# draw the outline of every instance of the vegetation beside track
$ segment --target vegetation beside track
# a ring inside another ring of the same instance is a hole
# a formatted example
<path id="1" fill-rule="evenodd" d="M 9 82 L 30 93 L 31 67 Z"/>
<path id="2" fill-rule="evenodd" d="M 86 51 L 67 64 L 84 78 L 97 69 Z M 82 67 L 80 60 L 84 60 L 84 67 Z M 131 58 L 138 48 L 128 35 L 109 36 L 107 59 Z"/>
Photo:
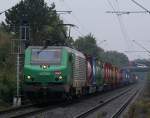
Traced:
<path id="1" fill-rule="evenodd" d="M 139 98 L 138 98 L 134 104 L 130 107 L 128 112 L 127 113 L 124 117 L 125 118 L 149 118 L 150 116 L 150 74 L 149 72 L 148 76 L 145 88 L 144 87 L 143 94 L 142 92 Z"/>
<path id="2" fill-rule="evenodd" d="M 15 76 L 15 65 L 14 61 L 15 61 L 13 56 L 10 53 L 10 43 L 11 35 L 8 33 L 0 26 L 0 106 L 6 106 L 6 108 L 11 101 L 12 101 L 12 96 L 14 95 L 15 85 L 16 87 Z"/>

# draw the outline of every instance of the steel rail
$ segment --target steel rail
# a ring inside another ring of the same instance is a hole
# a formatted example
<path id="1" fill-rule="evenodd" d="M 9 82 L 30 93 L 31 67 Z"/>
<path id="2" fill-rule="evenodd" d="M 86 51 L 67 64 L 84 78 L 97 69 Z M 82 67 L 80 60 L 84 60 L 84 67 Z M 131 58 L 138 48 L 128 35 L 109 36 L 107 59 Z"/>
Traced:
<path id="1" fill-rule="evenodd" d="M 112 115 L 111 118 L 119 118 L 119 117 L 122 113 L 127 107 L 135 97 L 139 91 L 140 90 L 136 90 L 128 100 L 117 110 L 117 112 Z"/>
<path id="2" fill-rule="evenodd" d="M 14 112 L 18 110 L 24 109 L 35 106 L 32 104 L 28 104 L 30 105 L 23 105 L 18 107 L 14 107 L 3 110 L 0 111 L 0 116 L 8 113 Z"/>
<path id="3" fill-rule="evenodd" d="M 116 99 L 120 97 L 125 94 L 126 94 L 131 90 L 133 89 L 131 88 L 125 91 L 120 93 L 120 94 L 110 98 L 102 103 L 101 102 L 97 105 L 91 108 L 86 111 L 81 113 L 82 114 L 79 114 L 72 118 L 84 118 L 88 116 L 90 114 L 94 112 L 98 109 L 102 107 Z"/>

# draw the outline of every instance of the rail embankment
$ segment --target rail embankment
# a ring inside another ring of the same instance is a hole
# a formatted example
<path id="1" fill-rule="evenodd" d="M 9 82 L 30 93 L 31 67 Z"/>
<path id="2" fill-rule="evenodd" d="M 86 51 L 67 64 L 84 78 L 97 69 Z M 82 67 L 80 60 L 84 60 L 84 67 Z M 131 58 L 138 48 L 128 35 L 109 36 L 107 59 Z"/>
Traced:
<path id="1" fill-rule="evenodd" d="M 127 113 L 124 117 L 125 118 L 150 118 L 150 73 L 149 73 L 147 78 L 146 81 L 144 88 L 140 95 L 134 103 L 132 104 Z"/>

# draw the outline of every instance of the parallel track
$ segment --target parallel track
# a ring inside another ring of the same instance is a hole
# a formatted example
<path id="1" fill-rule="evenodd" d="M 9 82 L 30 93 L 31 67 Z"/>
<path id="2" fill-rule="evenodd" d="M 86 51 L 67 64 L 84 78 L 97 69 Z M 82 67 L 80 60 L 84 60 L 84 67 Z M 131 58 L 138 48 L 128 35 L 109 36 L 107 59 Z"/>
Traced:
<path id="1" fill-rule="evenodd" d="M 119 117 L 122 113 L 127 107 L 135 97 L 139 92 L 139 90 L 137 90 L 132 94 L 131 98 L 130 96 L 128 100 L 127 98 L 127 100 L 117 111 L 117 112 L 112 115 L 111 118 L 119 118 Z"/>
<path id="2" fill-rule="evenodd" d="M 108 104 L 109 103 L 110 103 L 114 100 L 128 93 L 131 89 L 130 89 L 126 91 L 121 93 L 120 94 L 113 97 L 107 100 L 102 103 L 100 103 L 97 105 L 91 108 L 86 111 L 81 113 L 82 114 L 79 114 L 72 118 L 84 118 L 96 111 L 100 108 Z M 120 115 L 120 113 L 124 110 L 123 107 L 121 111 L 120 109 L 116 112 L 118 113 L 116 113 L 110 118 L 118 118 L 115 116 Z M 128 104 L 127 102 L 125 106 L 123 105 L 125 109 L 127 106 L 134 97 L 138 92 L 138 89 L 132 96 L 130 99 L 130 101 L 128 101 Z"/>

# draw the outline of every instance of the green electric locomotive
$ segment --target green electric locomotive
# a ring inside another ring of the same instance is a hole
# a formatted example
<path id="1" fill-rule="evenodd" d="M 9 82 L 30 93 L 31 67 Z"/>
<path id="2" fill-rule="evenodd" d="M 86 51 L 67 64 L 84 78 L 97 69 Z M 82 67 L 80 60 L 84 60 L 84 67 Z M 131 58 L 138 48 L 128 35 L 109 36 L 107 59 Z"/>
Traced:
<path id="1" fill-rule="evenodd" d="M 86 59 L 84 55 L 80 52 L 70 48 L 61 46 L 51 46 L 44 49 L 43 47 L 37 46 L 30 46 L 26 49 L 25 53 L 24 72 L 24 80 L 23 89 L 24 91 L 30 99 L 34 101 L 38 98 L 43 96 L 47 96 L 50 98 L 54 97 L 56 94 L 57 98 L 58 96 L 62 97 L 74 96 L 87 93 L 86 92 L 86 88 L 87 84 L 86 79 L 87 74 L 86 65 Z"/>
<path id="2" fill-rule="evenodd" d="M 78 51 L 68 47 L 62 46 L 50 46 L 46 47 L 38 46 L 30 46 L 25 50 L 24 72 L 23 90 L 24 92 L 29 98 L 33 102 L 43 102 L 51 100 L 55 100 L 56 98 L 61 99 L 70 99 L 74 97 L 78 97 L 84 95 L 91 94 L 95 92 L 100 91 L 107 89 L 117 88 L 121 82 L 121 81 L 124 82 L 125 77 L 123 76 L 123 72 L 125 76 L 127 74 L 126 70 L 124 73 L 124 71 L 120 73 L 117 67 L 109 63 L 103 63 L 98 59 L 94 57 L 85 55 L 82 53 Z M 133 78 L 130 78 L 126 81 L 128 81 Z"/>

